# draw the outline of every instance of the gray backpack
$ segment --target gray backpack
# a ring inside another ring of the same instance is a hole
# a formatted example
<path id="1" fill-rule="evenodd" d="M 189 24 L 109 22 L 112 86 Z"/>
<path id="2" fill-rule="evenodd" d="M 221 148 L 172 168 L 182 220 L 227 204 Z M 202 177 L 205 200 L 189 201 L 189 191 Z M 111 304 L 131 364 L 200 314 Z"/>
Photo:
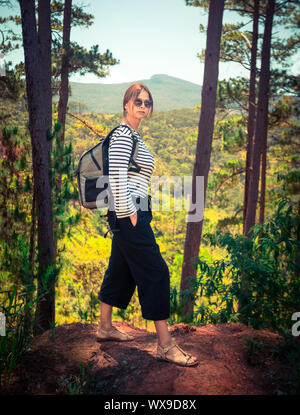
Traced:
<path id="1" fill-rule="evenodd" d="M 108 197 L 110 188 L 107 180 L 109 173 L 109 167 L 108 152 L 110 139 L 112 135 L 118 128 L 122 127 L 122 123 L 109 132 L 110 133 L 105 137 L 101 137 L 101 141 L 93 147 L 86 151 L 81 157 L 79 161 L 78 166 L 75 172 L 77 176 L 77 180 L 79 195 L 79 199 L 82 206 L 89 209 L 103 209 L 108 207 Z M 138 138 L 134 130 L 127 125 L 123 124 L 132 131 L 133 146 L 131 156 L 130 158 L 128 171 L 134 171 L 139 172 L 140 168 L 135 161 L 138 153 Z"/>

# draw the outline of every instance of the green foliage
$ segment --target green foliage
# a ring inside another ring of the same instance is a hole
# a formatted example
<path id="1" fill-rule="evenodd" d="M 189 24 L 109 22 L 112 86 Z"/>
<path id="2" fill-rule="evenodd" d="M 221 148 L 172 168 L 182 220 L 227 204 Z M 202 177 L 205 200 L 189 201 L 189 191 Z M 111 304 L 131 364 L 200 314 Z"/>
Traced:
<path id="1" fill-rule="evenodd" d="M 299 198 L 300 192 L 300 169 L 296 169 L 288 172 L 286 175 L 281 174 L 277 175 L 278 181 L 282 182 L 283 186 L 282 187 L 283 192 L 288 195 L 297 195 Z"/>
<path id="2" fill-rule="evenodd" d="M 85 262 L 80 264 L 73 264 L 72 269 L 72 275 L 66 276 L 65 273 L 65 265 L 62 271 L 57 291 L 56 303 L 58 312 L 61 318 L 67 319 L 68 322 L 73 316 L 73 320 L 78 321 L 78 319 L 92 323 L 95 323 L 99 315 L 99 301 L 97 297 L 103 277 L 105 269 L 104 263 Z"/>
<path id="3" fill-rule="evenodd" d="M 280 332 L 283 336 L 284 342 L 276 347 L 273 351 L 274 355 L 280 358 L 289 362 L 291 371 L 290 372 L 290 377 L 289 381 L 290 383 L 290 387 L 288 393 L 291 395 L 300 395 L 300 346 L 298 338 L 292 336 L 290 332 L 286 330 Z"/>
<path id="4" fill-rule="evenodd" d="M 108 67 L 119 63 L 119 61 L 113 57 L 112 53 L 108 49 L 102 53 L 99 52 L 99 45 L 92 45 L 89 51 L 75 42 L 70 42 L 69 51 L 69 74 L 78 73 L 83 76 L 86 73 L 92 73 L 99 77 L 104 77 L 108 75 L 109 71 Z M 71 27 L 78 26 L 82 28 L 87 28 L 93 24 L 94 16 L 83 11 L 83 7 L 73 4 L 72 6 L 71 23 Z M 51 3 L 51 21 L 52 29 L 61 32 L 63 31 L 63 14 L 64 6 L 63 2 L 55 1 Z M 61 70 L 61 53 L 63 46 L 61 41 L 61 37 L 52 38 L 52 54 L 53 72 L 54 78 L 57 78 Z"/>
<path id="5" fill-rule="evenodd" d="M 69 215 L 69 205 L 70 201 L 78 200 L 78 193 L 76 181 L 74 175 L 74 161 L 72 158 L 73 149 L 72 148 L 72 143 L 66 144 L 61 142 L 60 137 L 61 125 L 57 122 L 54 126 L 51 139 L 54 140 L 52 149 L 50 173 L 52 193 L 53 195 L 53 207 L 54 233 L 57 239 L 62 239 L 67 232 L 70 236 L 71 228 L 79 222 L 80 218 L 80 214 L 77 210 L 74 215 Z"/>
<path id="6" fill-rule="evenodd" d="M 31 291 L 20 291 L 15 284 L 11 290 L 3 291 L 0 292 L 0 310 L 4 313 L 6 320 L 6 335 L 0 337 L 0 386 L 7 382 L 12 372 L 15 368 L 21 357 L 31 344 L 33 329 L 33 324 L 31 320 L 28 320 L 28 316 L 32 311 L 36 302 L 43 297 L 41 296 L 33 300 L 31 298 Z"/>
<path id="7" fill-rule="evenodd" d="M 291 94 L 297 94 L 299 82 L 299 77 L 284 69 L 290 67 L 293 63 L 292 57 L 296 54 L 300 43 L 300 36 L 297 30 L 299 27 L 299 5 L 297 1 L 278 1 L 276 3 L 272 34 L 271 53 L 272 67 L 270 85 L 270 96 L 284 93 Z M 228 24 L 226 21 L 226 14 L 224 14 L 220 50 L 220 61 L 227 62 L 237 62 L 246 69 L 250 70 L 252 39 L 252 26 L 254 7 L 254 2 L 246 0 L 227 0 L 224 6 L 224 10 L 233 11 L 239 14 L 241 21 L 234 24 L 230 21 Z M 263 37 L 263 29 L 260 25 L 265 21 L 267 2 L 264 1 L 259 3 L 259 21 L 258 36 L 257 59 L 257 72 L 259 75 L 259 61 L 261 58 L 261 44 Z M 202 7 L 207 13 L 209 7 L 209 2 L 204 0 L 186 0 L 186 6 Z M 202 63 L 205 59 L 205 48 L 197 56 Z M 200 24 L 200 32 L 206 32 L 206 27 Z"/>
<path id="8" fill-rule="evenodd" d="M 19 49 L 21 45 L 14 42 L 21 42 L 22 40 L 22 36 L 16 34 L 12 29 L 7 27 L 8 22 L 14 21 L 16 20 L 13 16 L 9 16 L 4 18 L 0 17 L 0 27 L 2 28 L 1 33 L 2 31 L 2 41 L 0 44 L 0 52 L 7 55 L 10 52 L 15 49 Z"/>
<path id="9" fill-rule="evenodd" d="M 13 69 L 8 68 L 11 66 L 11 62 L 8 62 L 5 69 L 5 76 L 1 76 L 0 83 L 0 96 L 4 99 L 14 101 L 18 99 L 20 95 L 24 93 L 25 89 L 25 83 L 23 79 L 21 79 L 21 74 Z M 0 48 L 1 50 L 1 43 Z"/>
<path id="10" fill-rule="evenodd" d="M 134 323 L 136 319 L 136 317 L 139 313 L 139 309 L 140 307 L 136 292 L 136 290 L 126 310 L 122 309 L 117 309 L 116 311 L 116 315 L 118 316 L 129 323 Z"/>
<path id="11" fill-rule="evenodd" d="M 88 298 L 88 303 L 86 309 L 82 308 L 82 298 L 84 298 L 82 294 L 82 287 L 79 286 L 77 290 L 76 295 L 75 297 L 77 301 L 76 302 L 75 309 L 74 309 L 77 313 L 81 321 L 90 322 L 92 323 L 95 322 L 98 316 L 99 312 L 99 301 L 97 297 L 93 292 L 89 293 Z"/>
<path id="12" fill-rule="evenodd" d="M 246 356 L 248 364 L 252 365 L 254 366 L 260 362 L 260 358 L 262 354 L 262 352 L 265 347 L 265 343 L 251 338 L 247 338 L 246 341 Z"/>
<path id="13" fill-rule="evenodd" d="M 213 246 L 217 245 L 226 248 L 228 252 L 228 259 L 217 260 L 211 265 L 200 257 L 197 263 L 201 273 L 197 280 L 199 301 L 204 301 L 197 309 L 196 314 L 201 324 L 209 322 L 222 322 L 231 321 L 239 316 L 248 324 L 257 329 L 268 328 L 279 330 L 289 327 L 291 314 L 300 308 L 300 281 L 299 277 L 300 267 L 300 257 L 299 253 L 300 245 L 300 222 L 299 217 L 295 212 L 289 199 L 282 199 L 278 205 L 277 211 L 273 219 L 261 225 L 255 225 L 253 234 L 250 239 L 240 235 L 233 236 L 229 233 L 204 234 L 203 238 Z M 241 286 L 242 277 L 247 289 L 247 297 L 243 298 L 245 294 Z M 239 301 L 244 305 L 237 312 L 236 306 Z"/>
<path id="14" fill-rule="evenodd" d="M 233 187 L 237 187 L 241 184 L 240 175 L 246 171 L 240 159 L 228 159 L 227 161 L 221 164 L 219 170 L 211 175 L 207 190 L 211 192 L 211 196 L 210 199 L 212 199 L 208 206 L 213 206 L 217 205 L 221 208 L 225 208 L 231 204 L 230 198 L 231 194 L 230 191 Z M 230 196 L 227 196 L 228 193 Z"/>
<path id="15" fill-rule="evenodd" d="M 277 394 L 294 395 L 300 395 L 300 345 L 298 339 L 290 333 L 290 331 L 285 329 L 280 331 L 282 337 L 282 341 L 273 345 L 267 344 L 261 341 L 246 337 L 246 356 L 248 364 L 255 366 L 256 365 L 263 365 L 267 359 L 279 360 L 285 364 L 288 368 L 288 373 L 282 373 L 282 379 L 280 379 L 280 389 L 276 391 Z"/>
<path id="16" fill-rule="evenodd" d="M 74 395 L 84 395 L 92 393 L 94 387 L 94 383 L 91 371 L 94 363 L 90 361 L 86 366 L 81 363 L 80 362 L 79 375 L 71 375 L 67 376 L 65 375 L 61 375 L 58 380 L 58 385 L 57 392 L 65 394 Z"/>
<path id="17" fill-rule="evenodd" d="M 0 135 L 0 186 L 1 190 L 0 197 L 0 224 L 2 231 L 0 237 L 0 269 L 8 271 L 15 277 L 22 277 L 23 270 L 21 265 L 22 261 L 19 255 L 21 252 L 19 248 L 20 236 L 25 242 L 29 242 L 29 238 L 31 225 L 28 219 L 28 213 L 31 203 L 30 198 L 31 194 L 31 190 L 28 185 L 28 181 L 27 177 L 30 176 L 28 155 L 29 149 L 17 127 L 13 126 L 3 126 Z"/>
<path id="18" fill-rule="evenodd" d="M 231 108 L 239 108 L 246 109 L 248 101 L 249 81 L 248 79 L 242 77 L 232 78 L 231 77 L 227 80 L 219 80 L 217 90 L 217 97 L 216 104 L 218 108 L 222 109 Z"/>
<path id="19" fill-rule="evenodd" d="M 275 68 L 271 70 L 270 85 L 270 94 L 273 96 L 277 96 L 281 97 L 282 93 L 290 96 L 293 95 L 299 98 L 300 85 L 300 80 L 298 75 L 294 75 L 289 71 L 282 69 Z"/>
<path id="20" fill-rule="evenodd" d="M 88 52 L 85 47 L 81 46 L 76 42 L 70 42 L 69 54 L 70 58 L 70 66 L 69 73 L 78 73 L 83 76 L 87 73 L 92 73 L 99 77 L 106 77 L 109 73 L 109 66 L 118 65 L 119 61 L 113 57 L 112 53 L 108 50 L 102 53 L 99 52 L 99 45 L 93 45 Z M 52 51 L 52 59 L 55 66 L 55 74 L 60 74 L 61 68 L 61 55 L 62 45 L 58 38 L 53 40 Z"/>
<path id="21" fill-rule="evenodd" d="M 99 77 L 104 77 L 108 75 L 109 71 L 109 67 L 119 63 L 108 49 L 100 54 L 99 49 L 99 45 L 93 45 L 89 50 L 75 42 L 70 42 L 69 53 L 69 74 L 78 73 L 82 75 L 86 73 L 92 73 Z M 54 93 L 58 91 L 61 66 L 61 59 L 63 47 L 62 42 L 64 3 L 56 0 L 51 2 L 51 12 L 52 50 L 52 79 L 53 77 L 52 88 Z M 2 30 L 2 41 L 0 44 L 0 50 L 6 54 L 21 46 L 22 37 L 15 33 L 15 27 L 10 23 L 10 28 L 7 30 Z M 79 26 L 82 28 L 87 28 L 93 24 L 94 16 L 84 12 L 83 7 L 72 4 L 71 23 L 71 27 Z M 12 22 L 17 26 L 21 25 L 21 19 L 19 14 L 5 18 L 0 18 L 0 25 L 6 26 L 7 22 Z M 25 77 L 25 67 L 23 62 L 15 66 L 16 73 L 21 77 Z M 36 5 L 36 13 L 38 13 L 38 5 Z M 14 88 L 11 88 L 12 93 Z M 26 94 L 24 89 L 24 95 Z"/>
<path id="22" fill-rule="evenodd" d="M 50 325 L 50 331 L 49 338 L 52 340 L 54 340 L 55 336 L 55 332 L 56 328 L 57 325 L 55 321 L 53 322 L 51 322 Z"/>

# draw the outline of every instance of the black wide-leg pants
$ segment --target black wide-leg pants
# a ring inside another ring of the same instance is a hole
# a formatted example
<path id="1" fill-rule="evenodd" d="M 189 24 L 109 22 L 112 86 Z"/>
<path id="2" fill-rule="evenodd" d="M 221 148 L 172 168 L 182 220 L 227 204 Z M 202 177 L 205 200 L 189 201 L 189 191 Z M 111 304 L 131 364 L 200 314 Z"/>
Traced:
<path id="1" fill-rule="evenodd" d="M 151 207 L 146 210 L 139 209 L 142 204 L 136 205 L 137 209 L 137 224 L 133 226 L 129 217 L 121 218 L 117 218 L 114 211 L 108 211 L 108 219 L 109 225 L 113 234 L 109 264 L 104 276 L 98 299 L 109 305 L 122 309 L 126 309 L 137 285 L 138 294 L 143 318 L 155 321 L 168 319 L 170 315 L 170 277 L 168 267 L 160 252 L 159 246 L 156 242 L 151 225 L 152 216 Z M 138 197 L 137 202 L 142 201 Z"/>

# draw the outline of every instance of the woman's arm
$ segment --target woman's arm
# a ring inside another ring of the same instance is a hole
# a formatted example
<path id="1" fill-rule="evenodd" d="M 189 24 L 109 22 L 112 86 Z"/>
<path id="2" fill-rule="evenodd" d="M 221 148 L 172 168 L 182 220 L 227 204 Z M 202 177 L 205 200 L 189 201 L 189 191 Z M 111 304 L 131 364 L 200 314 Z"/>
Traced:
<path id="1" fill-rule="evenodd" d="M 133 143 L 129 129 L 128 133 L 120 131 L 119 135 L 112 136 L 109 148 L 109 176 L 110 184 L 114 200 L 114 205 L 117 217 L 120 218 L 129 216 L 134 227 L 135 226 L 137 219 L 136 209 L 129 190 L 128 181 L 128 168 L 133 145 Z"/>

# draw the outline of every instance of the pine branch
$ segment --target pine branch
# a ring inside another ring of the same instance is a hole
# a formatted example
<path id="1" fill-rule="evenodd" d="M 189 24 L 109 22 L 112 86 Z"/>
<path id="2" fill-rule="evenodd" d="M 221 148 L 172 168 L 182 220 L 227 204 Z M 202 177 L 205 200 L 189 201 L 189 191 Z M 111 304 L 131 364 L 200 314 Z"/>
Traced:
<path id="1" fill-rule="evenodd" d="M 241 36 L 245 39 L 248 45 L 250 50 L 251 50 L 252 46 L 247 36 L 242 32 L 240 32 Z"/>
<path id="2" fill-rule="evenodd" d="M 73 114 L 68 112 L 66 112 L 66 114 L 71 116 L 78 120 L 82 123 L 88 128 L 96 135 L 101 139 L 105 138 L 103 137 L 105 136 L 100 136 L 98 132 L 85 121 L 81 119 Z"/>
<path id="3" fill-rule="evenodd" d="M 223 185 L 224 183 L 231 179 L 235 176 L 241 174 L 245 172 L 245 168 L 242 168 L 233 173 L 229 176 L 224 179 L 225 180 L 220 181 L 219 186 L 216 188 L 215 193 L 215 197 L 216 199 L 216 195 Z"/>

